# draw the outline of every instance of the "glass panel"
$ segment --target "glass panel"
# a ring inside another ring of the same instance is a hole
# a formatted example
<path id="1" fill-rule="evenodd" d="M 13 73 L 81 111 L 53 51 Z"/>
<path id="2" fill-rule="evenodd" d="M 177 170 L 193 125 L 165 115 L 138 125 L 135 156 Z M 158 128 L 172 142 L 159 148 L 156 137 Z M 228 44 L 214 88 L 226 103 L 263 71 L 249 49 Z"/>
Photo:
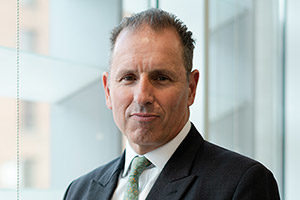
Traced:
<path id="1" fill-rule="evenodd" d="M 300 120 L 300 88 L 299 90 L 300 82 L 299 76 L 300 74 L 300 58 L 299 54 L 300 50 L 300 28 L 299 24 L 300 14 L 299 12 L 300 8 L 300 1 L 294 0 L 285 1 L 287 5 L 286 18 L 286 78 L 286 95 L 285 102 L 286 108 L 285 112 L 286 116 L 285 121 L 286 125 L 285 130 L 286 128 L 285 140 L 286 138 L 285 149 L 286 153 L 285 162 L 285 189 L 285 196 L 287 200 L 299 198 L 299 185 L 300 173 L 299 169 L 300 163 L 300 157 L 298 153 L 300 152 L 300 128 L 299 124 Z"/>
<path id="2" fill-rule="evenodd" d="M 16 108 L 15 99 L 16 87 L 16 83 L 15 60 L 15 56 L 7 58 L 0 52 L 0 118 L 0 188 L 16 188 L 16 146 L 16 138 L 15 134 L 16 130 Z M 15 1 L 0 1 L 0 50 L 11 51 L 15 46 L 15 35 L 16 31 L 15 24 Z M 11 96 L 1 94 L 9 91 L 14 94 Z M 12 70 L 4 70 L 4 68 L 10 69 Z"/>
<path id="3" fill-rule="evenodd" d="M 210 65 L 209 72 L 209 97 L 210 101 L 209 108 L 209 116 L 210 126 L 209 139 L 215 142 L 223 145 L 227 147 L 244 153 L 253 157 L 253 145 L 254 141 L 253 137 L 254 121 L 253 115 L 254 99 L 253 83 L 254 79 L 253 61 L 254 57 L 253 52 L 253 45 L 254 37 L 251 31 L 253 30 L 253 10 L 251 1 L 243 1 L 243 5 L 237 1 L 210 1 L 210 44 L 209 61 Z M 243 141 L 248 141 L 244 145 Z"/>
<path id="4" fill-rule="evenodd" d="M 0 121 L 1 119 L 0 128 L 0 155 L 0 188 L 15 188 L 16 173 L 15 148 L 16 141 L 15 132 L 15 128 L 16 120 L 15 113 L 16 115 L 15 108 L 15 100 L 12 98 L 8 98 L 0 97 Z"/>
<path id="5" fill-rule="evenodd" d="M 61 199 L 65 189 L 72 180 L 119 155 L 121 151 L 121 139 L 120 134 L 113 122 L 111 112 L 106 108 L 104 95 L 100 81 L 102 72 L 108 67 L 109 53 L 109 34 L 112 28 L 119 22 L 121 15 L 121 6 L 118 0 L 101 1 L 95 0 L 87 1 L 49 0 L 27 0 L 21 1 L 20 45 L 21 49 L 20 60 L 20 135 L 20 184 L 22 191 L 22 199 Z M 16 76 L 15 40 L 16 36 L 15 20 L 16 10 L 15 1 L 5 0 L 0 2 L 0 134 L 0 199 L 15 199 L 16 175 Z"/>
<path id="6" fill-rule="evenodd" d="M 157 0 L 122 0 L 123 14 L 123 16 L 129 16 L 135 13 L 137 13 L 152 7 L 157 7 Z"/>
<path id="7" fill-rule="evenodd" d="M 242 153 L 258 160 L 265 164 L 275 175 L 281 190 L 282 188 L 282 162 L 283 154 L 282 149 L 283 127 L 283 90 L 282 41 L 282 21 L 280 21 L 280 16 L 279 1 L 268 0 L 264 1 L 249 0 L 245 1 L 231 0 L 222 1 L 212 0 L 209 3 L 209 83 L 208 81 L 209 88 L 208 92 L 209 96 L 209 110 L 208 114 L 209 118 L 209 139 L 218 144 Z"/>

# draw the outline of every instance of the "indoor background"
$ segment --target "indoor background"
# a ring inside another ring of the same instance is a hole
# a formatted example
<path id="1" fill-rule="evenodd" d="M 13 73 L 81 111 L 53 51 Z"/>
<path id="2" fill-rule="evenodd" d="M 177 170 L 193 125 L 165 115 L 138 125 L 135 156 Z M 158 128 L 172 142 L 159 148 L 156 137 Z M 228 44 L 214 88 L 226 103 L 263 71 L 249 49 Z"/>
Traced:
<path id="1" fill-rule="evenodd" d="M 207 140 L 258 160 L 268 167 L 274 174 L 279 186 L 282 199 L 291 200 L 298 199 L 300 157 L 298 153 L 300 149 L 300 65 L 300 12 L 300 1 L 294 0 L 141 0 L 20 0 L 20 68 L 19 75 L 20 113 L 16 109 L 17 72 L 16 67 L 16 1 L 0 0 L 0 199 L 10 200 L 16 198 L 17 177 L 17 150 L 16 121 L 19 114 L 20 150 L 19 170 L 20 186 L 20 198 L 26 200 L 47 200 L 62 199 L 65 189 L 72 180 L 120 155 L 123 148 L 123 138 L 113 121 L 111 111 L 106 108 L 100 75 L 108 68 L 109 52 L 109 35 L 112 28 L 118 24 L 123 17 L 153 7 L 160 8 L 175 14 L 186 24 L 193 33 L 196 40 L 196 46 L 194 56 L 194 67 L 200 71 L 200 79 L 195 102 L 191 109 L 191 120 Z"/>

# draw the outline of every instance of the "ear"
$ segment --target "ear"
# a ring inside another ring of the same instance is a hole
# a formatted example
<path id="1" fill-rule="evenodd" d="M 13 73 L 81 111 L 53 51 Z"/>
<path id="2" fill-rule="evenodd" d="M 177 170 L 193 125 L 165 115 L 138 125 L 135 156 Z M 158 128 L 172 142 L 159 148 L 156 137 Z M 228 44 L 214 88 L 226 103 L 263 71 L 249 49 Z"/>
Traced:
<path id="1" fill-rule="evenodd" d="M 193 103 L 195 98 L 197 86 L 199 78 L 200 74 L 199 76 L 199 71 L 197 70 L 195 70 L 191 72 L 189 76 L 189 91 L 188 102 L 188 106 L 191 106 Z"/>
<path id="2" fill-rule="evenodd" d="M 105 93 L 106 103 L 106 104 L 109 109 L 112 109 L 111 96 L 110 97 L 109 81 L 109 76 L 108 72 L 104 72 L 102 75 L 102 80 Z"/>

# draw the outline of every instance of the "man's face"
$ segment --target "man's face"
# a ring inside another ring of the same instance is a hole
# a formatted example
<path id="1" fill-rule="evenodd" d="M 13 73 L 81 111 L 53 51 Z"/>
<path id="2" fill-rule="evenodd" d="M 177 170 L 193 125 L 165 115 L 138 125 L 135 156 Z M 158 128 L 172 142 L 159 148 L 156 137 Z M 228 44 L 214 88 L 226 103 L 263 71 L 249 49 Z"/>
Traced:
<path id="1" fill-rule="evenodd" d="M 108 108 L 112 109 L 114 119 L 118 127 L 127 138 L 133 149 L 139 154 L 143 154 L 153 150 L 163 145 L 175 137 L 183 127 L 189 118 L 189 107 L 194 101 L 196 87 L 199 75 L 197 69 L 191 73 L 189 83 L 187 79 L 182 56 L 182 46 L 179 37 L 175 31 L 171 28 L 156 32 L 146 25 L 136 30 L 124 29 L 118 36 L 112 56 L 110 76 L 107 72 L 103 74 L 103 80 L 106 96 L 106 101 Z"/>

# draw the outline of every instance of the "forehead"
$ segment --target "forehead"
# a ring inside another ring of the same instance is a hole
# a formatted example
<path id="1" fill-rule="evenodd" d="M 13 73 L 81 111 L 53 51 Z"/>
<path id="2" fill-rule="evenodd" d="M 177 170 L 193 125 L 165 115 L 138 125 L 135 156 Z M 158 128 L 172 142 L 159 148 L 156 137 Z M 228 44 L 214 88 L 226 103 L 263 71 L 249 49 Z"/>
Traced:
<path id="1" fill-rule="evenodd" d="M 144 24 L 136 28 L 132 27 L 127 27 L 122 30 L 119 34 L 117 38 L 114 46 L 114 50 L 119 48 L 118 44 L 123 43 L 124 43 L 124 39 L 126 41 L 131 40 L 135 40 L 140 43 L 142 41 L 138 39 L 140 38 L 149 39 L 155 39 L 159 38 L 161 40 L 166 40 L 166 41 L 171 38 L 174 40 L 175 44 L 179 45 L 178 48 L 181 48 L 181 41 L 179 36 L 175 28 L 174 27 L 170 27 L 162 28 L 155 29 L 148 25 Z M 160 42 L 155 42 L 158 43 Z"/>
<path id="2" fill-rule="evenodd" d="M 122 30 L 117 38 L 112 54 L 111 61 L 111 69 L 115 65 L 119 66 L 120 64 L 136 62 L 162 62 L 160 61 L 167 62 L 183 63 L 183 59 L 182 46 L 180 38 L 174 27 L 172 27 L 159 30 L 153 30 L 150 26 L 145 25 L 135 30 L 130 28 L 126 28 Z"/>

